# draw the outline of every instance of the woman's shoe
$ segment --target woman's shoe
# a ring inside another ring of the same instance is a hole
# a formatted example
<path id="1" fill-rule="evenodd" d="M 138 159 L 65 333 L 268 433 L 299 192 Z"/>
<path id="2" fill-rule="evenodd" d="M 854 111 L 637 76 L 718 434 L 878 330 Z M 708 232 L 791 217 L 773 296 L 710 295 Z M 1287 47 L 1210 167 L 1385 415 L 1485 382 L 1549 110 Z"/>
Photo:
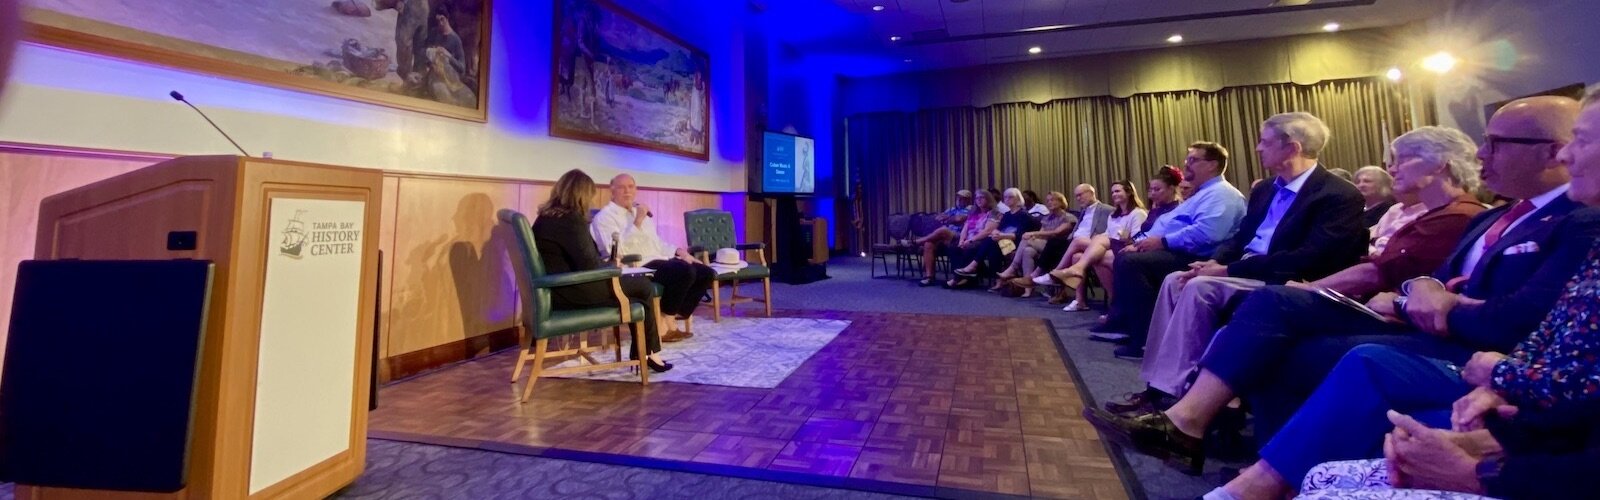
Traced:
<path id="1" fill-rule="evenodd" d="M 1064 307 L 1063 311 L 1069 312 L 1073 312 L 1086 311 L 1090 309 L 1088 306 L 1076 300 L 1073 300 Z"/>
<path id="2" fill-rule="evenodd" d="M 1053 278 L 1048 274 L 1035 277 L 1031 280 L 1034 284 L 1039 285 L 1050 285 L 1054 284 Z"/>
<path id="3" fill-rule="evenodd" d="M 652 359 L 646 358 L 647 365 L 652 372 L 659 373 L 663 373 L 671 370 L 674 366 L 669 363 L 658 363 Z"/>
<path id="4" fill-rule="evenodd" d="M 963 276 L 967 277 L 976 276 L 977 272 L 976 270 L 958 269 L 952 272 L 958 276 Z"/>
<path id="5" fill-rule="evenodd" d="M 926 277 L 918 282 L 918 286 L 921 287 L 933 286 L 935 283 L 935 278 L 930 277 Z"/>

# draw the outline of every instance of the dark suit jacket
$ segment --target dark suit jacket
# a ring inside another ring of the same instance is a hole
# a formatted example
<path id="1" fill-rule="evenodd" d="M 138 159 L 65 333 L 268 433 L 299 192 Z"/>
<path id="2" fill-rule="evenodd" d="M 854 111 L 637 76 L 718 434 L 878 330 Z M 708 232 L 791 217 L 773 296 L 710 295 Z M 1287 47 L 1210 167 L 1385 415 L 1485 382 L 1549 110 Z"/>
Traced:
<path id="1" fill-rule="evenodd" d="M 1467 254 L 1477 241 L 1511 205 L 1483 212 L 1475 217 L 1450 257 L 1434 277 L 1446 282 L 1458 276 L 1470 276 L 1460 291 L 1463 296 L 1485 301 L 1478 305 L 1458 305 L 1450 312 L 1448 320 L 1451 337 L 1480 351 L 1508 352 L 1533 331 L 1548 313 L 1565 285 L 1577 271 L 1600 232 L 1600 208 L 1587 208 L 1563 196 L 1551 201 L 1501 237 L 1492 248 L 1486 250 L 1473 271 L 1462 269 Z"/>
<path id="2" fill-rule="evenodd" d="M 1245 249 L 1264 220 L 1278 189 L 1275 182 L 1263 182 L 1251 192 L 1247 212 L 1234 236 L 1221 244 L 1212 257 L 1218 262 L 1228 265 L 1228 276 L 1257 279 L 1274 285 L 1293 280 L 1309 281 L 1319 279 L 1357 263 L 1366 252 L 1369 234 L 1362 220 L 1363 198 L 1353 185 L 1334 176 L 1318 164 L 1306 180 L 1274 232 L 1268 254 L 1243 259 Z"/>

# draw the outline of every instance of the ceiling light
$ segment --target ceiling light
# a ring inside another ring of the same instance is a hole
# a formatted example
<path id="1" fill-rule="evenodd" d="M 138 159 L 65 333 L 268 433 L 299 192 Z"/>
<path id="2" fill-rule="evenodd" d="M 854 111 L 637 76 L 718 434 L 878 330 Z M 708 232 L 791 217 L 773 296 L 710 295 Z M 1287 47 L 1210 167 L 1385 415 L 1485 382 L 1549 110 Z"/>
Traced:
<path id="1" fill-rule="evenodd" d="M 908 58 L 903 60 L 904 63 L 909 63 L 913 62 L 913 60 Z"/>
<path id="2" fill-rule="evenodd" d="M 1341 27 L 1340 23 L 1334 22 L 1328 22 L 1321 28 L 1326 32 L 1337 32 Z"/>
<path id="3" fill-rule="evenodd" d="M 1395 68 L 1391 67 L 1385 74 L 1385 77 L 1392 81 L 1398 82 L 1403 78 L 1403 74 L 1399 68 Z"/>
<path id="4" fill-rule="evenodd" d="M 1042 48 L 1037 46 L 1036 46 L 1028 48 L 1028 53 L 1031 54 L 1038 54 L 1042 52 Z"/>
<path id="5" fill-rule="evenodd" d="M 1165 40 L 1170 43 L 1181 43 L 1184 39 L 1181 34 L 1173 34 Z"/>
<path id="6" fill-rule="evenodd" d="M 874 5 L 872 8 L 873 11 L 882 11 L 886 8 L 882 5 Z"/>
<path id="7" fill-rule="evenodd" d="M 1429 56 L 1422 60 L 1422 67 L 1429 71 L 1440 74 L 1445 74 L 1452 70 L 1456 65 L 1458 61 L 1455 57 L 1447 52 L 1442 51 Z"/>
<path id="8" fill-rule="evenodd" d="M 893 42 L 900 41 L 902 37 L 898 36 L 892 36 L 888 38 L 891 40 L 889 41 Z"/>

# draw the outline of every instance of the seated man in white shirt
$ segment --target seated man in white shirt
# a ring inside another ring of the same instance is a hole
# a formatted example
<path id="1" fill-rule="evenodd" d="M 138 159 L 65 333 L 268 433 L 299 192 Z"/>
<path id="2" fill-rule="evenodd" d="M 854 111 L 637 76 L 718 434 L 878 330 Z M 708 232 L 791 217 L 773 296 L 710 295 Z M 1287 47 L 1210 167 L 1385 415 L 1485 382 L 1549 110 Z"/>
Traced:
<path id="1" fill-rule="evenodd" d="M 617 243 L 617 253 L 624 255 L 637 255 L 642 258 L 643 266 L 654 270 L 652 280 L 663 288 L 660 298 L 660 309 L 663 316 L 672 315 L 679 319 L 689 318 L 698 306 L 701 298 L 711 286 L 716 273 L 712 268 L 698 261 L 683 248 L 678 248 L 663 242 L 656 230 L 655 220 L 648 206 L 637 203 L 637 184 L 629 174 L 621 174 L 610 180 L 611 202 L 601 208 L 591 221 L 591 232 L 603 259 L 611 259 L 612 246 Z M 662 326 L 662 342 L 674 342 L 689 338 L 692 334 L 671 329 L 671 324 Z"/>

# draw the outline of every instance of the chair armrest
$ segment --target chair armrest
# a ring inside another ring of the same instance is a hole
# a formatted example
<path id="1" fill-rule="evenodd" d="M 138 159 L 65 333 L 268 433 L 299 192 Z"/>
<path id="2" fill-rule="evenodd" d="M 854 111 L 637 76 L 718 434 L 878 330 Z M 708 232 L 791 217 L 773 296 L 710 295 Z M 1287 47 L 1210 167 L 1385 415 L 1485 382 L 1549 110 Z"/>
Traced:
<path id="1" fill-rule="evenodd" d="M 638 263 L 642 260 L 642 256 L 635 254 L 629 254 L 621 257 L 620 262 L 625 265 L 631 266 Z"/>
<path id="2" fill-rule="evenodd" d="M 767 246 L 763 243 L 748 243 L 744 244 L 737 244 L 734 249 L 743 251 L 750 250 L 762 250 Z"/>
<path id="3" fill-rule="evenodd" d="M 616 268 L 599 269 L 546 275 L 536 279 L 531 280 L 531 286 L 538 288 L 550 288 L 568 286 L 601 281 L 621 276 L 621 270 Z"/>

